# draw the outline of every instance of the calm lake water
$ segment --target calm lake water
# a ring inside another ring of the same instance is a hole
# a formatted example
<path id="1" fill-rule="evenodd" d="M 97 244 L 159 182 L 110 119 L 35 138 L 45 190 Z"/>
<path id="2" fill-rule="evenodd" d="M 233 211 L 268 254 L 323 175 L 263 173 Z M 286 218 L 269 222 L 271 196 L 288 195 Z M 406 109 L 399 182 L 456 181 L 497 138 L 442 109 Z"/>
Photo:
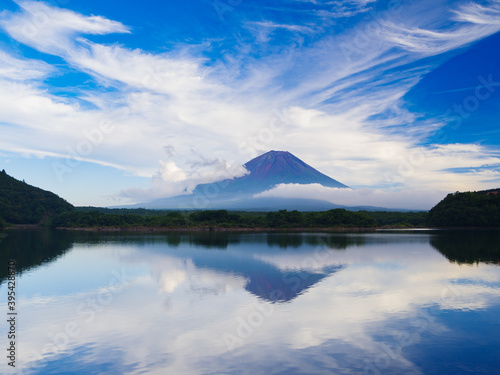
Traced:
<path id="1" fill-rule="evenodd" d="M 7 343 L 7 263 L 11 258 L 17 261 L 16 371 L 27 374 L 421 374 L 500 374 L 500 231 L 460 231 L 381 232 L 362 234 L 276 234 L 256 233 L 150 234 L 84 233 L 49 231 L 7 231 L 0 234 L 1 281 L 2 343 Z M 17 373 L 8 367 L 3 344 L 0 373 Z"/>

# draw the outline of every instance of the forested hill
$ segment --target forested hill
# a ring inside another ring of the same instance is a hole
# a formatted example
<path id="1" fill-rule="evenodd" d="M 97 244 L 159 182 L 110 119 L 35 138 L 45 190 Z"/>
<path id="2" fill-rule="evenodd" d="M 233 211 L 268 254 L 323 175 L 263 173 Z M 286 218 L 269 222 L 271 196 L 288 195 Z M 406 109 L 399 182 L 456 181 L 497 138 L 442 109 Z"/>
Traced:
<path id="1" fill-rule="evenodd" d="M 485 227 L 496 228 L 500 227 L 500 189 L 495 189 L 486 191 L 470 192 L 458 192 L 450 194 L 429 211 L 428 218 L 428 225 L 435 227 Z"/>
<path id="2" fill-rule="evenodd" d="M 52 192 L 46 191 L 15 179 L 2 170 L 0 173 L 0 228 L 3 222 L 13 224 L 35 224 L 50 220 L 54 216 L 69 210 L 75 209 L 72 205 Z"/>

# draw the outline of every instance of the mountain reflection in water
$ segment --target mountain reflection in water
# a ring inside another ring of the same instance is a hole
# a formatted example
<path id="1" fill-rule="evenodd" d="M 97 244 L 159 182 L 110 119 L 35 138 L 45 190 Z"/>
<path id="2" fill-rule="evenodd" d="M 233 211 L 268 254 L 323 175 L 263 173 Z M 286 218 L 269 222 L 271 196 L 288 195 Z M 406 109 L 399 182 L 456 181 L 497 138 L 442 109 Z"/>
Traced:
<path id="1" fill-rule="evenodd" d="M 500 299 L 499 233 L 494 231 L 438 231 L 324 234 L 317 233 L 115 233 L 8 230 L 0 233 L 0 256 L 4 263 L 14 258 L 19 266 L 17 276 L 20 338 L 19 365 L 25 374 L 100 374 L 105 373 L 156 374 L 298 374 L 323 373 L 346 374 L 440 374 L 497 373 L 500 366 L 500 323 Z M 6 363 L 0 361 L 0 373 L 9 373 Z M 7 295 L 7 284 L 1 282 L 0 295 Z"/>

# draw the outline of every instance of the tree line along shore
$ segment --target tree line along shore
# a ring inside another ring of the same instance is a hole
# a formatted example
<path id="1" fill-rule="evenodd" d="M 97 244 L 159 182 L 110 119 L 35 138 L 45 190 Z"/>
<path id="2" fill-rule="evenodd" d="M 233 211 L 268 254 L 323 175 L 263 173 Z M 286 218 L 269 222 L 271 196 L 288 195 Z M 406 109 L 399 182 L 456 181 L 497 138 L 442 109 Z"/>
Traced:
<path id="1" fill-rule="evenodd" d="M 317 212 L 306 212 L 282 210 L 273 212 L 229 212 L 225 210 L 179 211 L 125 210 L 126 212 L 119 210 L 87 208 L 79 208 L 74 211 L 59 215 L 53 219 L 50 226 L 54 228 L 176 228 L 188 228 L 205 230 L 230 229 L 254 230 L 267 229 L 300 229 L 309 230 L 317 228 L 374 228 L 387 225 L 404 228 L 404 227 L 425 226 L 425 212 L 398 213 L 394 212 L 355 212 L 339 209 Z"/>

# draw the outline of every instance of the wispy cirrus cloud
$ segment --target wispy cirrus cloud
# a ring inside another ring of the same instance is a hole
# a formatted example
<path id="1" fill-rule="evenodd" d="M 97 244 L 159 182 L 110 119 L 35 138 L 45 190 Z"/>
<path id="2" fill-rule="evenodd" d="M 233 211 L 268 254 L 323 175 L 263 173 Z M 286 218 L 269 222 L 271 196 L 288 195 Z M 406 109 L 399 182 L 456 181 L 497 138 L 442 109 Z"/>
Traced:
<path id="1" fill-rule="evenodd" d="M 291 32 L 306 33 L 314 33 L 314 29 L 309 26 L 300 25 L 286 24 L 282 24 L 276 23 L 269 21 L 253 21 L 245 23 L 250 27 L 260 28 L 273 30 L 276 29 L 283 29 Z"/>
<path id="2" fill-rule="evenodd" d="M 456 9 L 452 10 L 455 15 L 454 20 L 461 22 L 468 22 L 473 24 L 495 26 L 493 25 L 498 25 L 498 19 L 500 16 L 500 2 L 496 1 L 492 1 L 483 6 L 483 5 L 471 2 L 463 4 Z"/>
<path id="3" fill-rule="evenodd" d="M 0 24 L 13 38 L 22 43 L 33 47 L 43 52 L 54 54 L 64 54 L 72 46 L 77 42 L 76 36 L 82 34 L 102 35 L 112 33 L 129 33 L 130 29 L 119 22 L 110 20 L 100 16 L 91 16 L 85 17 L 72 11 L 55 7 L 43 2 L 35 1 L 16 1 L 22 12 L 11 13 L 4 12 L 3 16 L 0 20 Z"/>
<path id="4" fill-rule="evenodd" d="M 56 71 L 48 64 L 39 60 L 33 60 L 16 57 L 4 51 L 0 51 L 0 78 L 19 81 L 36 80 L 44 79 Z"/>

